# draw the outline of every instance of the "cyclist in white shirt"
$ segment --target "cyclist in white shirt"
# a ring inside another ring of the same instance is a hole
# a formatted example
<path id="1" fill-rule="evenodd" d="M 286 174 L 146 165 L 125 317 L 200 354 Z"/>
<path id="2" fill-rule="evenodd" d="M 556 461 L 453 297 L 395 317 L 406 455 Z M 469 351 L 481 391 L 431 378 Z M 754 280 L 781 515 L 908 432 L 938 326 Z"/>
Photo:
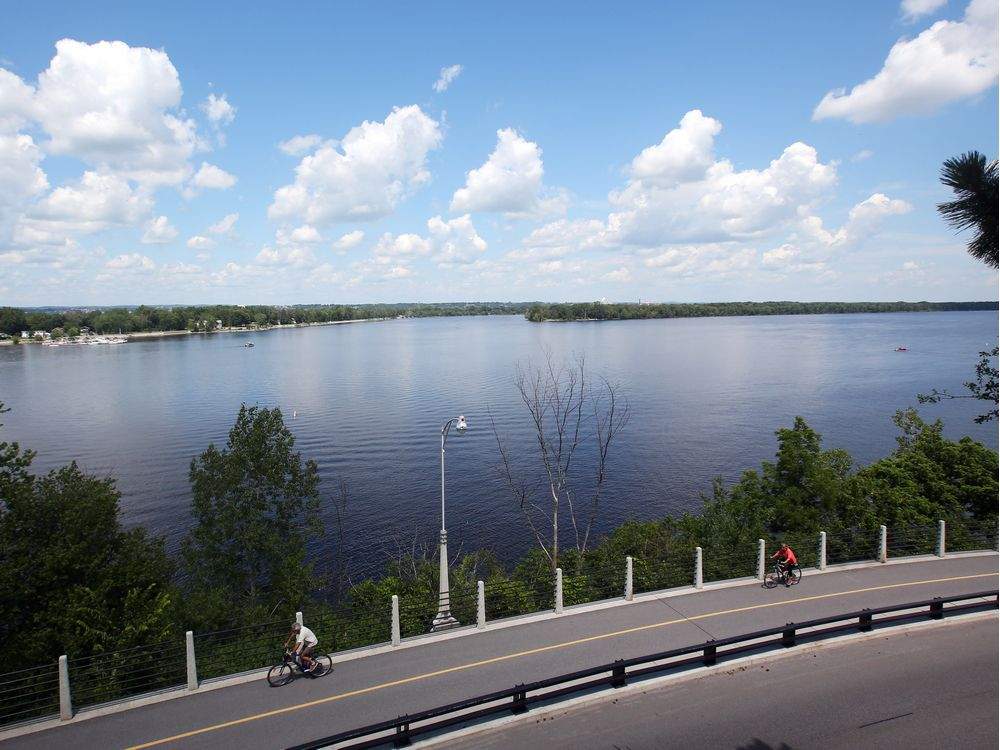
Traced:
<path id="1" fill-rule="evenodd" d="M 292 639 L 295 638 L 295 645 L 291 652 L 299 657 L 301 666 L 305 672 L 311 672 L 315 666 L 315 662 L 310 656 L 318 642 L 316 635 L 312 630 L 300 624 L 296 621 L 292 626 L 292 630 L 285 642 L 285 648 L 287 649 Z"/>

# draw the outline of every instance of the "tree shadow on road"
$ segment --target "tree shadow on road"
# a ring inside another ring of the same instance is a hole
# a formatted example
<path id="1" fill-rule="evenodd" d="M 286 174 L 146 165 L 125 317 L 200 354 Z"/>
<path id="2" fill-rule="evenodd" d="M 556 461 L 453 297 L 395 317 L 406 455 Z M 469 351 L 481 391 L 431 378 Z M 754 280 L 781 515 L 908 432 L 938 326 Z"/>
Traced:
<path id="1" fill-rule="evenodd" d="M 791 746 L 783 742 L 777 745 L 772 745 L 757 738 L 755 738 L 745 744 L 737 746 L 734 750 L 794 750 Z"/>

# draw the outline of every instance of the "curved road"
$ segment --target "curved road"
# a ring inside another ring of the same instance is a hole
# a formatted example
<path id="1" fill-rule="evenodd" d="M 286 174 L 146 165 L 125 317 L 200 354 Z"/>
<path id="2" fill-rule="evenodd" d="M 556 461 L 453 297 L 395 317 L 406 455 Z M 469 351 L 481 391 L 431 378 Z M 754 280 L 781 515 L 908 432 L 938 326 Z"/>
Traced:
<path id="1" fill-rule="evenodd" d="M 998 743 L 998 620 L 994 614 L 985 619 L 955 620 L 945 627 L 885 631 L 877 638 L 836 644 L 775 659 L 763 658 L 755 666 L 718 672 L 691 680 L 606 699 L 578 708 L 547 713 L 544 719 L 527 717 L 515 724 L 432 745 L 457 750 L 515 750 L 528 747 L 569 750 L 586 747 L 595 750 L 649 750 L 674 747 L 731 748 L 735 750 L 854 750 L 858 748 L 962 748 L 994 750 Z"/>
<path id="2" fill-rule="evenodd" d="M 479 694 L 597 664 L 765 628 L 858 609 L 904 603 L 934 597 L 976 592 L 997 587 L 998 555 L 990 554 L 850 568 L 809 575 L 797 587 L 765 590 L 755 583 L 666 595 L 625 605 L 560 616 L 428 643 L 340 663 L 328 678 L 297 681 L 281 689 L 270 689 L 263 679 L 89 719 L 84 715 L 60 726 L 7 740 L 3 750 L 62 747 L 86 748 L 232 748 L 243 750 L 279 748 Z"/>

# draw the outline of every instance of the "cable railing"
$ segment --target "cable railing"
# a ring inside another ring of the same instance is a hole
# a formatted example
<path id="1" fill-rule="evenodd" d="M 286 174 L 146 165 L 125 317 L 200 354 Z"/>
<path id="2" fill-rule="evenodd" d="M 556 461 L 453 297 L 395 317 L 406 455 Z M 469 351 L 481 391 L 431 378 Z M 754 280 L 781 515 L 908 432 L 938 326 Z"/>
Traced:
<path id="1" fill-rule="evenodd" d="M 996 519 L 981 521 L 968 521 L 948 531 L 949 536 L 947 542 L 948 551 L 955 551 L 998 550 L 998 528 Z"/>
<path id="2" fill-rule="evenodd" d="M 283 619 L 222 630 L 193 634 L 195 652 L 198 656 L 198 678 L 209 679 L 246 672 L 273 664 L 283 642 L 289 631 L 288 619 Z"/>
<path id="3" fill-rule="evenodd" d="M 642 593 L 678 587 L 691 584 L 694 567 L 695 550 L 694 546 L 683 545 L 664 550 L 653 554 L 635 557 L 633 567 L 634 589 L 635 593 Z"/>
<path id="4" fill-rule="evenodd" d="M 186 661 L 185 646 L 183 642 L 174 641 L 93 655 L 69 660 L 68 669 L 74 680 L 73 700 L 76 707 L 87 707 L 183 685 L 186 673 Z"/>
<path id="5" fill-rule="evenodd" d="M 54 714 L 59 711 L 59 682 L 57 670 L 50 664 L 26 668 L 0 675 L 0 723 L 14 723 Z"/>
<path id="6" fill-rule="evenodd" d="M 506 579 L 495 578 L 486 580 L 484 588 L 486 619 L 490 621 L 554 609 L 555 582 L 549 579 L 538 581 L 529 581 L 521 579 Z"/>
<path id="7" fill-rule="evenodd" d="M 477 583 L 458 576 L 450 592 L 449 610 L 460 626 L 474 627 L 512 617 L 562 611 L 564 607 L 633 597 L 658 591 L 748 577 L 763 577 L 780 542 L 788 543 L 795 551 L 801 567 L 823 568 L 840 563 L 973 551 L 997 550 L 997 522 L 990 520 L 958 523 L 833 530 L 829 533 L 774 535 L 768 538 L 694 547 L 691 543 L 644 550 L 642 554 L 617 562 L 609 558 L 565 558 L 567 567 L 553 574 L 546 569 L 516 570 L 509 578 L 500 571 Z M 39 665 L 0 675 L 0 726 L 59 714 L 68 719 L 73 710 L 184 686 L 196 690 L 199 682 L 259 670 L 277 662 L 290 625 L 287 618 L 215 631 L 186 634 L 186 639 L 69 659 L 61 658 L 59 665 Z M 317 634 L 322 652 L 333 653 L 368 647 L 390 648 L 406 638 L 423 637 L 433 631 L 440 606 L 438 591 L 430 585 L 418 595 L 395 597 L 376 584 L 350 595 L 337 606 L 323 605 L 309 614 L 307 625 Z"/>
<path id="8" fill-rule="evenodd" d="M 832 532 L 827 535 L 827 564 L 838 564 L 868 560 L 878 559 L 878 542 L 877 529 L 843 529 Z"/>

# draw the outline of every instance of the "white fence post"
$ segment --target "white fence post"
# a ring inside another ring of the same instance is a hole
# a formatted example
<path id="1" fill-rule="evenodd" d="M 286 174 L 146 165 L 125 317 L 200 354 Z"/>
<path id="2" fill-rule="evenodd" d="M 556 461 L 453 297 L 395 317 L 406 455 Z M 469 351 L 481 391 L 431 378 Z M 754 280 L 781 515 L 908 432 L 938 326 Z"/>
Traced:
<path id="1" fill-rule="evenodd" d="M 766 543 L 764 539 L 758 539 L 756 579 L 763 580 L 765 576 L 765 567 Z"/>
<path id="2" fill-rule="evenodd" d="M 697 590 L 703 588 L 703 554 L 702 547 L 699 546 L 695 548 L 695 561 L 694 586 Z"/>
<path id="3" fill-rule="evenodd" d="M 480 579 L 477 583 L 477 629 L 483 629 L 486 627 L 485 591 L 484 582 Z"/>
<path id="4" fill-rule="evenodd" d="M 938 534 L 936 554 L 938 558 L 944 558 L 946 553 L 946 524 L 944 520 L 939 520 L 938 525 Z"/>
<path id="5" fill-rule="evenodd" d="M 303 618 L 303 614 L 300 610 L 295 613 L 295 618 L 297 623 L 301 626 L 304 624 Z"/>
<path id="6" fill-rule="evenodd" d="M 884 524 L 879 527 L 879 546 L 878 561 L 884 564 L 887 560 L 887 528 Z"/>
<path id="7" fill-rule="evenodd" d="M 66 655 L 61 655 L 58 660 L 58 681 L 59 695 L 60 719 L 64 721 L 71 719 L 73 714 L 68 668 L 68 661 Z"/>
<path id="8" fill-rule="evenodd" d="M 196 659 L 193 631 L 188 630 L 185 634 L 186 650 L 186 665 L 187 689 L 190 691 L 196 690 L 198 686 Z"/>
<path id="9" fill-rule="evenodd" d="M 557 567 L 556 571 L 555 592 L 555 613 L 563 613 L 563 584 L 562 569 Z"/>
<path id="10" fill-rule="evenodd" d="M 392 595 L 391 606 L 391 646 L 398 646 L 400 643 L 400 626 L 399 603 L 398 595 Z"/>
<path id="11" fill-rule="evenodd" d="M 633 558 L 630 556 L 626 556 L 626 573 L 624 597 L 626 601 L 632 601 L 634 598 L 633 573 Z"/>
<path id="12" fill-rule="evenodd" d="M 818 570 L 826 570 L 827 564 L 827 535 L 825 531 L 821 531 L 819 539 L 819 549 Z"/>

